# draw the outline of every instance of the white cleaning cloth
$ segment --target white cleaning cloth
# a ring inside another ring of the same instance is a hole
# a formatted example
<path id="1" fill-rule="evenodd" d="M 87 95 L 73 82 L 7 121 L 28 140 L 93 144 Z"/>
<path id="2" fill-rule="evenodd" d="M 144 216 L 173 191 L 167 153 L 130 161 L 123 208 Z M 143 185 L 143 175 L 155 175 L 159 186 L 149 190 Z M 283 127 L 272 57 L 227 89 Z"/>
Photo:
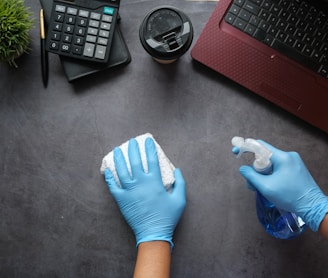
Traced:
<path id="1" fill-rule="evenodd" d="M 145 148 L 145 142 L 146 138 L 150 137 L 154 140 L 157 151 L 162 179 L 163 185 L 165 186 L 166 190 L 170 190 L 172 186 L 175 181 L 174 176 L 174 172 L 175 168 L 174 166 L 167 157 L 162 149 L 159 144 L 158 144 L 150 133 L 146 133 L 135 138 L 138 143 L 143 167 L 145 172 L 148 173 L 148 166 Z M 100 170 L 103 175 L 105 169 L 109 168 L 113 175 L 118 185 L 121 186 L 115 167 L 114 159 L 113 154 L 113 150 L 103 158 L 102 163 Z M 126 162 L 128 170 L 131 176 L 131 167 L 128 156 L 128 146 L 129 140 L 120 146 Z"/>

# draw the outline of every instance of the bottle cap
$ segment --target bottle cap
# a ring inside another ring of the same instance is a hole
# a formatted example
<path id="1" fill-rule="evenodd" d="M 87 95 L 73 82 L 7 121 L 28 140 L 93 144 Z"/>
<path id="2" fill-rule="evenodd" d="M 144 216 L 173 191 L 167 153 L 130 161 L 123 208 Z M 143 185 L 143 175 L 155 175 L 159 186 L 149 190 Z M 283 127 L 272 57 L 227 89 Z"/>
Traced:
<path id="1" fill-rule="evenodd" d="M 251 152 L 255 154 L 255 159 L 253 163 L 253 165 L 254 169 L 258 172 L 265 173 L 267 173 L 272 170 L 272 164 L 270 160 L 271 156 L 272 156 L 272 152 L 259 142 L 257 140 L 249 138 L 245 139 L 241 137 L 232 137 L 232 145 L 239 148 L 239 152 L 237 157 L 239 157 L 245 152 Z"/>

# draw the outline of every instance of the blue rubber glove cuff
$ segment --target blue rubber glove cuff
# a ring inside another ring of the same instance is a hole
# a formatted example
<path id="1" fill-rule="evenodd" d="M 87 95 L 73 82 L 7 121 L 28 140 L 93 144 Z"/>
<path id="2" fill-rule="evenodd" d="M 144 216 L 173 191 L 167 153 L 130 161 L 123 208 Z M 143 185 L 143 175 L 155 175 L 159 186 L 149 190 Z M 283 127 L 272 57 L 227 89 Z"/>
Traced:
<path id="1" fill-rule="evenodd" d="M 310 227 L 312 231 L 317 232 L 319 228 L 322 221 L 328 212 L 328 197 L 326 196 L 324 196 L 322 202 L 316 205 L 309 211 L 302 216 L 301 216 L 309 227 Z"/>
<path id="2" fill-rule="evenodd" d="M 169 243 L 171 251 L 173 250 L 174 244 L 172 240 L 172 238 L 173 234 L 171 237 L 163 236 L 148 236 L 140 237 L 139 241 L 137 237 L 136 238 L 136 247 L 140 246 L 138 245 L 144 242 L 159 241 L 165 241 Z"/>

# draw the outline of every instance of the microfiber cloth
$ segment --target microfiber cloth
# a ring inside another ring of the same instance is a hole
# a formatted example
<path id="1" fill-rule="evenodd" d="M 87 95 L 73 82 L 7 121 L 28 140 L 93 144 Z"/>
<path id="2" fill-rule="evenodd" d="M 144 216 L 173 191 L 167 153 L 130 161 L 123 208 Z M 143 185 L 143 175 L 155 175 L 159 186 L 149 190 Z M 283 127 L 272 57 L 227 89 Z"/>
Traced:
<path id="1" fill-rule="evenodd" d="M 150 137 L 154 140 L 157 151 L 162 179 L 163 184 L 168 192 L 172 186 L 175 181 L 174 174 L 175 167 L 174 166 L 167 157 L 162 149 L 158 143 L 157 143 L 152 134 L 148 133 L 135 137 L 135 138 L 138 143 L 143 167 L 145 172 L 148 172 L 148 166 L 145 148 L 145 144 L 146 138 Z M 111 151 L 103 158 L 102 163 L 100 170 L 103 175 L 106 168 L 109 168 L 113 175 L 118 185 L 121 186 L 115 167 L 114 159 L 113 155 L 113 151 Z M 129 140 L 120 146 L 126 162 L 128 170 L 131 176 L 131 167 L 128 156 L 128 148 Z"/>

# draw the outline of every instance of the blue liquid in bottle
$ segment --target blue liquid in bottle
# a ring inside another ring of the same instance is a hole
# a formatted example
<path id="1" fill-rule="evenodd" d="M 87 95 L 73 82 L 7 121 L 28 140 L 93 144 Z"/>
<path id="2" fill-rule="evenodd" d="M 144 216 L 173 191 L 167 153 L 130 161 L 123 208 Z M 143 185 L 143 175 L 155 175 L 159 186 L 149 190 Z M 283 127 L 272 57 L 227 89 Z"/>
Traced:
<path id="1" fill-rule="evenodd" d="M 291 212 L 284 211 L 276 207 L 257 191 L 256 194 L 256 208 L 258 219 L 263 226 L 267 233 L 278 239 L 292 239 L 302 234 L 306 230 L 307 226 L 300 217 Z M 270 175 L 272 172 L 272 164 L 270 160 L 272 153 L 266 147 L 256 140 L 250 138 L 246 139 L 239 137 L 233 137 L 232 142 L 233 146 L 238 147 L 238 157 L 245 152 L 251 152 L 255 154 L 255 159 L 253 165 L 254 169 L 258 172 L 265 175 Z"/>
<path id="2" fill-rule="evenodd" d="M 291 239 L 296 237 L 304 233 L 307 227 L 300 217 L 296 216 L 294 213 L 283 211 L 277 208 L 262 195 L 258 192 L 256 192 L 256 209 L 258 218 L 260 222 L 263 226 L 267 233 L 278 239 Z"/>

